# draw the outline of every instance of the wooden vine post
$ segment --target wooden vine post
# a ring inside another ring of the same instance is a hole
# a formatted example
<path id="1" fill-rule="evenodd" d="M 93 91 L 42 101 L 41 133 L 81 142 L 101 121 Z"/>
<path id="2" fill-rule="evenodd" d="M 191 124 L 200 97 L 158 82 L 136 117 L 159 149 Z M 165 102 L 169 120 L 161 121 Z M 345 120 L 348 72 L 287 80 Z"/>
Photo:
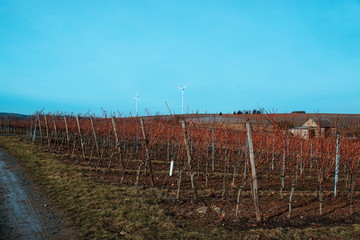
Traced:
<path id="1" fill-rule="evenodd" d="M 293 170 L 295 176 L 291 176 L 293 177 L 292 182 L 291 188 L 289 196 L 288 207 L 288 216 L 289 220 L 291 218 L 292 210 L 292 200 L 295 189 L 297 184 L 298 178 L 298 173 L 299 175 L 298 168 L 298 162 L 295 162 L 295 166 L 292 167 L 296 168 Z"/>
<path id="2" fill-rule="evenodd" d="M 32 134 L 33 122 L 33 116 L 30 117 L 30 118 L 29 133 L 28 131 L 29 135 L 28 133 L 28 139 L 32 141 L 32 136 L 33 132 Z M 6 122 L 5 123 L 5 132 L 8 133 L 7 130 L 8 128 Z"/>
<path id="3" fill-rule="evenodd" d="M 215 170 L 215 149 L 214 134 L 214 126 L 211 131 L 212 131 L 211 144 L 211 155 L 212 161 L 211 163 L 213 173 Z"/>
<path id="4" fill-rule="evenodd" d="M 123 173 L 124 175 L 125 173 L 125 165 L 123 159 L 121 155 L 121 150 L 119 141 L 117 131 L 116 123 L 114 117 L 112 117 L 112 122 L 114 134 L 115 140 L 115 145 L 116 145 L 115 147 L 118 152 L 120 156 L 120 161 Z"/>
<path id="5" fill-rule="evenodd" d="M 338 182 L 339 168 L 340 153 L 339 138 L 339 134 L 336 134 L 336 156 L 335 163 L 334 180 L 334 195 L 335 199 L 337 195 L 337 186 Z"/>
<path id="6" fill-rule="evenodd" d="M 240 219 L 239 211 L 240 205 L 240 200 L 241 194 L 243 191 L 243 190 L 247 183 L 246 170 L 246 166 L 247 168 L 248 162 L 249 162 L 247 157 L 245 157 L 244 168 L 244 173 L 242 179 L 242 183 L 239 187 L 236 202 L 236 216 L 239 221 Z M 248 146 L 248 141 L 246 141 L 246 145 Z"/>
<path id="7" fill-rule="evenodd" d="M 41 123 L 41 118 L 39 113 L 37 117 L 38 118 L 39 130 L 39 131 L 41 142 L 43 142 L 42 128 Z"/>
<path id="8" fill-rule="evenodd" d="M 94 125 L 93 117 L 91 115 L 90 117 L 91 124 L 93 132 L 93 133 L 95 144 L 96 149 L 99 157 L 99 160 L 97 164 L 98 166 L 100 162 L 100 166 L 102 166 L 102 159 L 99 146 L 97 139 L 97 137 Z"/>
<path id="9" fill-rule="evenodd" d="M 35 142 L 36 137 L 37 123 L 38 119 L 38 115 L 35 116 L 34 131 L 32 137 L 32 144 L 36 143 Z"/>
<path id="10" fill-rule="evenodd" d="M 149 167 L 149 171 L 151 180 L 151 185 L 154 186 L 154 178 L 152 169 L 152 165 L 150 157 L 149 144 L 149 142 L 146 133 L 143 120 L 144 119 L 140 118 L 140 122 L 142 131 L 143 138 L 145 145 L 145 163 L 148 163 Z"/>
<path id="11" fill-rule="evenodd" d="M 187 164 L 189 168 L 190 177 L 191 181 L 191 185 L 193 190 L 193 196 L 194 200 L 198 200 L 197 188 L 194 177 L 195 174 L 193 173 L 192 166 L 191 152 L 190 149 L 188 135 L 186 127 L 186 124 L 184 120 L 181 120 L 182 127 L 183 129 L 184 139 L 184 143 L 186 151 L 187 157 Z"/>
<path id="12" fill-rule="evenodd" d="M 80 124 L 78 115 L 77 117 L 76 115 L 76 119 L 78 131 L 80 139 L 81 149 L 82 147 L 82 153 L 83 159 L 86 159 L 85 151 L 84 146 L 83 136 L 82 136 Z"/>
<path id="13" fill-rule="evenodd" d="M 287 143 L 286 134 L 287 133 L 283 132 L 284 140 L 283 153 L 281 165 L 281 182 L 280 193 L 280 197 L 283 198 L 283 191 L 285 187 L 285 169 L 286 159 Z"/>
<path id="14" fill-rule="evenodd" d="M 50 146 L 50 142 L 49 129 L 47 118 L 47 116 L 45 113 L 44 118 L 45 122 L 46 132 L 48 144 L 48 146 Z"/>
<path id="15" fill-rule="evenodd" d="M 58 135 L 56 122 L 54 114 L 52 117 L 53 119 L 54 128 L 55 136 L 55 140 L 57 144 L 59 144 L 59 140 Z"/>
<path id="16" fill-rule="evenodd" d="M 64 117 L 63 115 L 65 125 L 66 133 L 67 144 L 68 146 L 69 155 L 71 155 L 70 141 L 69 132 L 67 121 L 65 114 Z"/>
<path id="17" fill-rule="evenodd" d="M 251 180 L 252 186 L 252 194 L 255 207 L 256 219 L 257 222 L 259 222 L 263 219 L 261 219 L 261 214 L 259 196 L 259 192 L 257 178 L 256 166 L 255 162 L 254 151 L 253 143 L 251 126 L 250 122 L 247 122 L 246 125 L 247 131 L 247 135 L 249 147 L 249 153 L 251 170 L 252 182 Z"/>

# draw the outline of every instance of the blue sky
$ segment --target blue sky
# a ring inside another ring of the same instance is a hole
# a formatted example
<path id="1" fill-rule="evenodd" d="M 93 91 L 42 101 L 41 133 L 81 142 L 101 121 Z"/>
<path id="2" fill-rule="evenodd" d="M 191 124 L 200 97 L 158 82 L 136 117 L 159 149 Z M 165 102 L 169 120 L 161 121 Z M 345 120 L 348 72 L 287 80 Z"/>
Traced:
<path id="1" fill-rule="evenodd" d="M 135 101 L 130 99 L 140 92 L 139 114 L 145 114 L 144 107 L 152 113 L 168 113 L 165 100 L 176 113 L 181 113 L 181 92 L 176 86 L 189 86 L 185 91 L 185 107 L 191 112 L 229 112 L 260 107 L 281 113 L 296 110 L 326 113 L 360 113 L 360 0 L 298 1 L 229 1 L 225 1 L 119 0 L 113 1 L 1 0 L 0 7 L 0 112 L 32 113 L 37 110 L 83 113 L 88 112 L 99 114 L 102 108 L 109 111 L 118 111 L 126 115 L 135 112 Z"/>

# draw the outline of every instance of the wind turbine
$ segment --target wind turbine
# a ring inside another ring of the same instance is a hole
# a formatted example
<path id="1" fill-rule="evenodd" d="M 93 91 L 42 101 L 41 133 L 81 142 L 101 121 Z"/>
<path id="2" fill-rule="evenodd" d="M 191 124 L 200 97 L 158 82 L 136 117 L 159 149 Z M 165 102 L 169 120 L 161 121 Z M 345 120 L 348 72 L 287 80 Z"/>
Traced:
<path id="1" fill-rule="evenodd" d="M 135 100 L 136 104 L 136 116 L 138 116 L 138 104 L 140 100 L 138 93 L 138 91 L 136 95 L 136 96 L 130 99 Z"/>
<path id="2" fill-rule="evenodd" d="M 176 87 L 182 91 L 182 114 L 184 114 L 184 92 L 185 88 L 189 87 L 186 85 L 185 86 L 181 88 L 182 87 Z"/>

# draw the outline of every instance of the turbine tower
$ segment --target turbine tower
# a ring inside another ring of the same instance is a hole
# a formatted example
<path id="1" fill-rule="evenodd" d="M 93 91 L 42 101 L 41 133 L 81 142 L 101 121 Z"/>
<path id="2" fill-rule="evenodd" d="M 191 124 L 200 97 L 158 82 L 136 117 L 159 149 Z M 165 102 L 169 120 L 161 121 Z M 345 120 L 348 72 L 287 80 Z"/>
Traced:
<path id="1" fill-rule="evenodd" d="M 184 114 L 184 91 L 186 87 L 188 87 L 186 84 L 185 86 L 181 88 L 182 87 L 176 87 L 182 91 L 182 114 Z"/>
<path id="2" fill-rule="evenodd" d="M 130 99 L 135 100 L 136 104 L 136 118 L 138 115 L 138 104 L 140 100 L 138 93 L 137 93 L 135 97 L 134 97 Z"/>

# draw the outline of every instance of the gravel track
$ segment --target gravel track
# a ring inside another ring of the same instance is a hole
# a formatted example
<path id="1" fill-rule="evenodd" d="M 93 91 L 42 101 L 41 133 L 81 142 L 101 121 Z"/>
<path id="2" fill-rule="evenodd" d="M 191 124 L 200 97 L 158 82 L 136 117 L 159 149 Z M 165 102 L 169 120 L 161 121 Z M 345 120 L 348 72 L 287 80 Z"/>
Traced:
<path id="1" fill-rule="evenodd" d="M 73 232 L 67 225 L 65 221 L 61 217 L 61 213 L 50 206 L 46 198 L 26 177 L 16 160 L 7 154 L 4 149 L 0 148 L 0 240 L 19 239 L 29 240 L 34 239 L 55 239 L 60 240 L 64 239 L 69 240 L 75 239 Z"/>

